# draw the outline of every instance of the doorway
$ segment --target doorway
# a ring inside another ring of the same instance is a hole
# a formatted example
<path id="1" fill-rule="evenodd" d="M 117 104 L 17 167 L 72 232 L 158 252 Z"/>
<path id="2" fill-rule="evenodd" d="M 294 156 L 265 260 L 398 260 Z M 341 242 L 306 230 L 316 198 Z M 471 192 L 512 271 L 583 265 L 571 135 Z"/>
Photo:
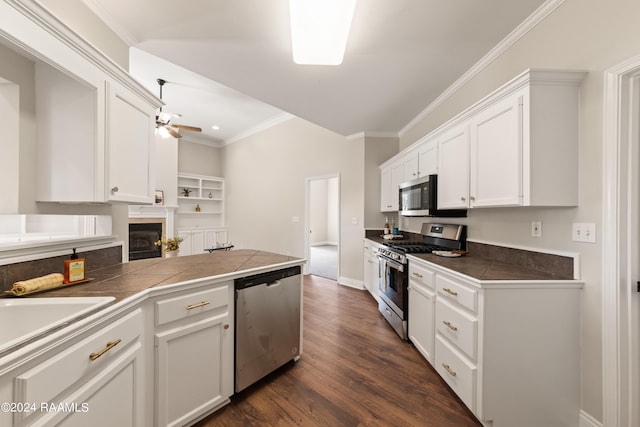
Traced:
<path id="1" fill-rule="evenodd" d="M 305 273 L 314 275 L 337 281 L 339 276 L 339 241 L 340 231 L 339 226 L 340 182 L 339 175 L 308 178 L 306 184 L 306 198 L 307 202 L 306 217 L 307 228 L 306 233 L 306 257 L 308 261 L 305 267 Z"/>
<path id="2" fill-rule="evenodd" d="M 640 426 L 640 409 L 637 404 L 640 399 L 640 294 L 638 290 L 640 275 L 640 216 L 640 176 L 638 172 L 640 165 L 640 55 L 613 68 L 606 73 L 605 100 L 604 182 L 603 241 L 603 426 Z"/>

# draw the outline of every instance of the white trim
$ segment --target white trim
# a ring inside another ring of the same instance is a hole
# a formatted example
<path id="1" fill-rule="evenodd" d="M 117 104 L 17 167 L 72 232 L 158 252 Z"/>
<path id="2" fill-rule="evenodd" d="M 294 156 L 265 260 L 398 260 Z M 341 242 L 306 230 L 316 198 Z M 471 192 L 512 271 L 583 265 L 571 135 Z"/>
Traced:
<path id="1" fill-rule="evenodd" d="M 499 43 L 494 47 L 482 58 L 442 93 L 421 112 L 398 132 L 398 136 L 402 137 L 407 131 L 415 126 L 438 107 L 453 95 L 508 49 L 536 26 L 540 22 L 562 4 L 566 0 L 548 0 L 526 19 Z"/>
<path id="2" fill-rule="evenodd" d="M 228 145 L 236 142 L 248 137 L 252 135 L 270 128 L 279 124 L 287 121 L 296 117 L 289 113 L 282 113 L 257 125 L 252 128 L 246 130 L 237 134 L 232 137 L 225 140 L 223 145 Z"/>
<path id="3" fill-rule="evenodd" d="M 360 290 L 366 290 L 366 288 L 363 281 L 358 279 L 348 278 L 344 276 L 339 276 L 338 280 L 338 284 L 352 288 Z"/>
<path id="4" fill-rule="evenodd" d="M 630 364 L 629 353 L 625 351 L 627 338 L 623 332 L 633 326 L 637 332 L 637 325 L 628 325 L 622 305 L 625 299 L 621 291 L 622 279 L 626 272 L 626 248 L 621 248 L 622 230 L 627 228 L 627 212 L 626 201 L 628 190 L 627 185 L 629 172 L 620 162 L 627 155 L 630 143 L 624 115 L 629 112 L 629 106 L 623 104 L 625 97 L 625 83 L 631 74 L 640 70 L 640 56 L 636 56 L 606 71 L 604 75 L 603 172 L 603 218 L 602 249 L 603 269 L 602 278 L 603 388 L 603 426 L 620 426 L 628 416 L 628 409 L 638 403 L 629 401 L 630 397 L 628 389 L 624 391 L 623 378 Z"/>
<path id="5" fill-rule="evenodd" d="M 6 265 L 66 255 L 70 255 L 73 248 L 77 249 L 79 253 L 119 246 L 123 246 L 124 252 L 124 242 L 115 240 L 117 236 L 106 236 L 98 237 L 92 236 L 92 237 L 72 239 L 63 241 L 39 242 L 34 243 L 34 246 L 24 245 L 19 248 L 3 250 L 0 254 L 0 265 Z"/>

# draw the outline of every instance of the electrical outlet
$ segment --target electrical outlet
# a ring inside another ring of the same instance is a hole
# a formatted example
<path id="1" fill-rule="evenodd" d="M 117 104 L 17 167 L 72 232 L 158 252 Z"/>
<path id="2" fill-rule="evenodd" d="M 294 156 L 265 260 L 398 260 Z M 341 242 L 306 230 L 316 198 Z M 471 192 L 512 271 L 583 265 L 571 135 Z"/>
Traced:
<path id="1" fill-rule="evenodd" d="M 596 243 L 596 227 L 595 223 L 573 223 L 572 228 L 572 240 L 578 242 L 592 243 Z"/>
<path id="2" fill-rule="evenodd" d="M 542 235 L 542 222 L 540 221 L 532 221 L 531 224 L 531 236 L 534 237 L 541 237 Z"/>

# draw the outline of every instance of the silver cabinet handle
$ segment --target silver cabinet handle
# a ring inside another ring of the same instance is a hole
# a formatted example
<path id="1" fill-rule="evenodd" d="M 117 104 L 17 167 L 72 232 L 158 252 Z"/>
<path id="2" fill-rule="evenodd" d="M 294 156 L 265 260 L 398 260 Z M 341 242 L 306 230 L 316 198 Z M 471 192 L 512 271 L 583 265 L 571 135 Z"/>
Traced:
<path id="1" fill-rule="evenodd" d="M 442 290 L 445 292 L 449 293 L 450 295 L 457 296 L 458 294 L 457 292 L 452 290 L 448 288 L 443 288 Z"/>
<path id="2" fill-rule="evenodd" d="M 416 272 L 414 272 L 411 274 L 419 278 L 423 278 L 423 275 Z"/>
<path id="3" fill-rule="evenodd" d="M 116 186 L 112 188 L 111 191 L 113 193 L 115 193 L 119 191 L 119 188 Z"/>

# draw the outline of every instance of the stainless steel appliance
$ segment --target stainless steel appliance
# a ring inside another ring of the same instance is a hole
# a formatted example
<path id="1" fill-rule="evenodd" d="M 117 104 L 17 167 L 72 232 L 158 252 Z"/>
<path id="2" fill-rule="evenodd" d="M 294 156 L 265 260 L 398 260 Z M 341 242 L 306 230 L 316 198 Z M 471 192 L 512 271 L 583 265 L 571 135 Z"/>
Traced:
<path id="1" fill-rule="evenodd" d="M 385 242 L 379 247 L 378 252 L 382 273 L 379 284 L 379 311 L 403 340 L 407 340 L 408 298 L 408 262 L 406 254 L 417 253 L 430 253 L 437 250 L 466 250 L 466 225 L 424 223 L 421 230 L 422 239 L 417 241 L 395 241 Z"/>
<path id="2" fill-rule="evenodd" d="M 437 175 L 433 174 L 426 177 L 420 178 L 400 184 L 399 189 L 399 214 L 403 216 L 418 216 L 441 217 L 466 217 L 467 211 L 463 209 L 438 210 L 437 205 Z"/>
<path id="3" fill-rule="evenodd" d="M 271 272 L 235 279 L 235 391 L 239 392 L 289 361 L 300 356 L 301 331 L 301 295 L 302 291 L 301 268 L 296 266 Z"/>

